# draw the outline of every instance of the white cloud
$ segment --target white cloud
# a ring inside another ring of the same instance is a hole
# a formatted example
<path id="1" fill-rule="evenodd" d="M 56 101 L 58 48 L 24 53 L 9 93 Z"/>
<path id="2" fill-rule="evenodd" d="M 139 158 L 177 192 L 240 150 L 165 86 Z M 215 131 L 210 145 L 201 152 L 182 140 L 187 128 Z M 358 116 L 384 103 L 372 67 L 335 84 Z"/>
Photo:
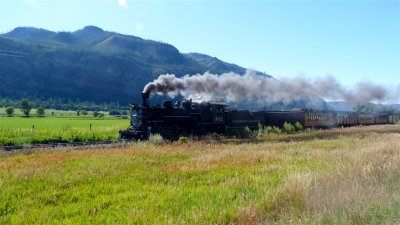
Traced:
<path id="1" fill-rule="evenodd" d="M 140 32 L 141 31 L 144 29 L 144 24 L 141 22 L 137 22 L 135 26 L 136 26 L 136 30 Z"/>
<path id="2" fill-rule="evenodd" d="M 123 8 L 125 9 L 127 6 L 126 0 L 117 0 L 119 5 Z"/>
<path id="3" fill-rule="evenodd" d="M 40 5 L 38 0 L 22 0 L 31 7 L 35 9 L 40 9 Z"/>

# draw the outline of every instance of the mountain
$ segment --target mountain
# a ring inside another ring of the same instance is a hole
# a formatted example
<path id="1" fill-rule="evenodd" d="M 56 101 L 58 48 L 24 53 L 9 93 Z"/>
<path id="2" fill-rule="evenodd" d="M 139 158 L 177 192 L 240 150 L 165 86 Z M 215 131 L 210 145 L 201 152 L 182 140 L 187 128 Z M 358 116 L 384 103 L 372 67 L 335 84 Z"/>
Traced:
<path id="1" fill-rule="evenodd" d="M 24 97 L 77 99 L 94 101 L 98 103 L 107 102 L 118 102 L 122 104 L 127 104 L 133 101 L 139 101 L 140 94 L 145 84 L 157 78 L 160 74 L 171 73 L 181 76 L 188 74 L 203 73 L 207 71 L 214 73 L 233 72 L 244 73 L 245 68 L 222 61 L 214 57 L 197 53 L 182 54 L 173 46 L 169 44 L 140 38 L 133 36 L 110 32 L 94 26 L 88 26 L 74 32 L 53 32 L 48 30 L 30 27 L 19 27 L 8 33 L 0 34 L 0 77 L 2 81 L 0 85 L 0 97 L 9 97 L 20 98 Z"/>

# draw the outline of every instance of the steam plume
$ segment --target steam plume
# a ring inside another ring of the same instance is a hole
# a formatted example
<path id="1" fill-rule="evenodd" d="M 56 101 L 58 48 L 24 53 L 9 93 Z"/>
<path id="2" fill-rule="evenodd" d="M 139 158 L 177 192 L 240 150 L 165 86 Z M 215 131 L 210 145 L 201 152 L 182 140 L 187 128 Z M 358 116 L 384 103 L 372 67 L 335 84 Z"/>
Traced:
<path id="1" fill-rule="evenodd" d="M 228 102 L 254 102 L 266 104 L 277 103 L 288 104 L 299 101 L 310 101 L 321 102 L 322 98 L 332 100 L 342 100 L 354 103 L 364 103 L 372 101 L 385 101 L 393 98 L 387 88 L 379 85 L 366 82 L 357 83 L 352 89 L 348 88 L 339 83 L 334 77 L 329 76 L 312 80 L 302 77 L 298 77 L 281 81 L 269 77 L 258 75 L 253 71 L 248 70 L 243 76 L 232 72 L 218 75 L 207 72 L 203 74 L 190 75 L 186 75 L 181 78 L 177 78 L 174 74 L 167 74 L 161 75 L 155 80 L 149 83 L 145 86 L 143 91 L 153 94 L 166 95 L 173 97 L 179 94 L 186 98 L 191 98 L 199 101 L 222 100 Z M 394 100 L 399 100 L 397 95 Z"/>

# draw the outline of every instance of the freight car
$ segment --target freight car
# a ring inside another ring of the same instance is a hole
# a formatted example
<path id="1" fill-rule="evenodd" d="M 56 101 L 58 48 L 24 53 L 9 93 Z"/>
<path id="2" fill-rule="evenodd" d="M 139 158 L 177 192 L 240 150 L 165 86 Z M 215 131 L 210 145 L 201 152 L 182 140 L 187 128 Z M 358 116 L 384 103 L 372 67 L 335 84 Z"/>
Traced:
<path id="1" fill-rule="evenodd" d="M 296 108 L 291 111 L 263 111 L 255 112 L 254 114 L 262 118 L 262 124 L 264 125 L 282 127 L 285 122 L 293 124 L 297 122 L 301 123 L 303 127 L 310 127 L 325 128 L 336 127 L 336 113 L 332 111 L 315 110 L 309 109 Z"/>
<path id="2" fill-rule="evenodd" d="M 180 136 L 199 135 L 212 133 L 227 134 L 247 127 L 253 130 L 257 129 L 258 125 L 282 127 L 285 122 L 293 124 L 298 122 L 304 127 L 309 128 L 313 127 L 318 128 L 329 128 L 341 126 L 371 125 L 378 124 L 396 124 L 400 119 L 400 115 L 396 114 L 380 114 L 345 112 L 338 112 L 325 110 L 301 109 L 295 109 L 291 111 L 265 111 L 251 112 L 248 110 L 241 110 L 229 108 L 226 104 L 218 102 L 194 103 L 190 100 L 186 100 L 181 103 L 177 101 L 174 105 L 170 100 L 164 101 L 162 105 L 150 106 L 149 101 L 149 93 L 142 93 L 143 105 L 131 104 L 131 122 L 128 129 L 120 132 L 121 139 L 146 139 L 152 134 L 161 134 L 164 138 L 171 139 L 175 139 Z"/>

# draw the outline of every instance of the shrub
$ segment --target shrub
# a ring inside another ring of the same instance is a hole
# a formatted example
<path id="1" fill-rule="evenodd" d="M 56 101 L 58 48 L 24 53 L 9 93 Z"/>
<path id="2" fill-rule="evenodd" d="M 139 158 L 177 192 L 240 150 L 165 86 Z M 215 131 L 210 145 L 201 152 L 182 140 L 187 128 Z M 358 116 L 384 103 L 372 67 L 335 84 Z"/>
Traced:
<path id="1" fill-rule="evenodd" d="M 248 127 L 247 126 L 243 128 L 238 128 L 228 129 L 226 133 L 227 136 L 230 136 L 240 138 L 248 138 L 255 137 L 255 133 Z"/>
<path id="2" fill-rule="evenodd" d="M 250 138 L 254 136 L 254 134 L 250 128 L 246 126 L 243 130 L 241 137 L 242 138 Z"/>
<path id="3" fill-rule="evenodd" d="M 211 133 L 207 138 L 207 139 L 217 141 L 219 141 L 223 139 L 223 136 L 219 134 L 214 132 L 215 133 Z M 229 135 L 228 133 L 227 135 Z"/>
<path id="4" fill-rule="evenodd" d="M 288 133 L 294 132 L 295 131 L 295 127 L 290 123 L 286 122 L 283 124 L 283 132 Z"/>
<path id="5" fill-rule="evenodd" d="M 296 122 L 294 126 L 296 130 L 296 131 L 300 131 L 304 130 L 304 129 L 301 123 L 297 122 Z"/>
<path id="6" fill-rule="evenodd" d="M 273 133 L 273 128 L 270 126 L 266 126 L 265 129 L 266 133 Z"/>
<path id="7" fill-rule="evenodd" d="M 150 142 L 155 145 L 163 145 L 165 142 L 163 138 L 160 134 L 153 134 L 155 135 L 150 135 L 149 139 L 149 143 Z"/>
<path id="8" fill-rule="evenodd" d="M 279 127 L 273 126 L 272 128 L 272 132 L 276 134 L 281 134 L 282 132 L 282 131 Z"/>
<path id="9" fill-rule="evenodd" d="M 267 133 L 266 128 L 265 130 L 265 126 L 264 128 L 261 123 L 258 123 L 258 128 L 257 133 L 259 134 L 263 134 Z"/>
<path id="10" fill-rule="evenodd" d="M 189 140 L 189 138 L 184 136 L 180 136 L 178 140 L 179 143 L 187 143 Z"/>

